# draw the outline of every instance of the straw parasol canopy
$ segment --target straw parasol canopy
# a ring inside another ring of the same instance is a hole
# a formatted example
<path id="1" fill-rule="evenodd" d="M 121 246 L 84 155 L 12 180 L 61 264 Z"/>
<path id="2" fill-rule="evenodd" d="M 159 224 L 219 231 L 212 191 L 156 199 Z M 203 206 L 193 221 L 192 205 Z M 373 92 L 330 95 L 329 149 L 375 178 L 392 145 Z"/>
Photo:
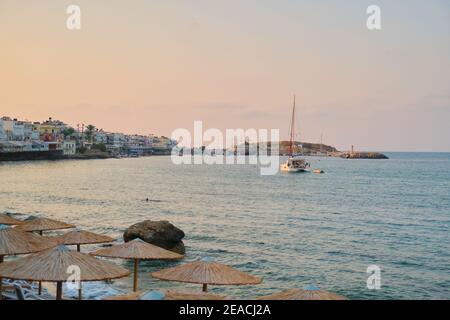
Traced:
<path id="1" fill-rule="evenodd" d="M 319 289 L 319 288 L 313 285 L 309 285 L 301 289 L 297 288 L 295 289 L 291 289 L 272 294 L 272 295 L 258 297 L 257 300 L 348 300 L 344 297 L 338 295 L 334 293 Z"/>
<path id="2" fill-rule="evenodd" d="M 78 230 L 73 230 L 55 238 L 60 244 L 67 245 L 77 245 L 77 251 L 80 252 L 81 248 L 80 249 L 81 244 L 93 244 L 111 242 L 115 240 L 108 236 L 98 234 L 86 231 Z M 82 300 L 82 290 L 80 284 L 79 291 L 79 299 Z"/>
<path id="3" fill-rule="evenodd" d="M 6 214 L 0 214 L 0 226 L 1 224 L 6 225 L 19 225 L 23 223 L 23 221 L 13 218 Z"/>
<path id="4" fill-rule="evenodd" d="M 56 246 L 57 244 L 52 238 L 48 238 L 33 234 L 18 230 L 15 228 L 2 228 L 0 231 L 0 264 L 4 261 L 4 256 L 11 255 L 15 255 L 32 253 L 40 251 Z M 2 280 L 0 276 L 0 301 L 2 298 Z"/>
<path id="5" fill-rule="evenodd" d="M 166 269 L 152 273 L 152 276 L 161 280 L 174 281 L 189 283 L 203 284 L 203 291 L 206 292 L 208 284 L 215 285 L 252 285 L 261 283 L 262 279 L 238 270 L 229 266 L 214 262 L 211 262 L 207 260 L 198 260 L 193 262 Z"/>
<path id="6" fill-rule="evenodd" d="M 24 231 L 30 232 L 37 231 L 42 235 L 43 231 L 56 230 L 73 228 L 76 226 L 71 224 L 46 218 L 33 218 L 35 219 L 25 221 L 20 225 L 17 228 Z"/>
<path id="7" fill-rule="evenodd" d="M 49 238 L 34 234 L 33 234 L 18 230 L 17 228 L 7 228 L 5 229 L 0 229 L 0 262 L 2 262 L 4 256 L 8 255 L 12 255 L 27 254 L 37 252 L 56 246 L 57 242 L 53 238 Z"/>
<path id="8" fill-rule="evenodd" d="M 107 248 L 101 249 L 90 254 L 92 255 L 113 258 L 130 259 L 134 259 L 134 272 L 133 291 L 137 292 L 138 288 L 137 282 L 138 280 L 138 266 L 139 260 L 173 260 L 182 259 L 183 255 L 167 250 L 143 241 L 138 238 L 134 239 L 134 240 L 118 245 Z"/>
<path id="9" fill-rule="evenodd" d="M 62 297 L 62 283 L 68 281 L 71 274 L 68 271 L 70 266 L 77 266 L 80 270 L 80 281 L 99 281 L 120 278 L 129 275 L 129 271 L 116 265 L 79 252 L 70 250 L 66 247 L 62 245 L 13 261 L 7 262 L 0 264 L 0 277 L 16 280 L 57 282 L 57 298 L 59 301 Z"/>
<path id="10" fill-rule="evenodd" d="M 98 234 L 87 231 L 79 230 L 73 230 L 75 231 L 70 231 L 62 235 L 54 238 L 61 244 L 68 245 L 77 245 L 77 251 L 80 251 L 80 245 L 89 244 L 94 244 L 112 242 L 116 240 L 108 236 Z"/>
<path id="11" fill-rule="evenodd" d="M 43 235 L 43 231 L 56 230 L 74 228 L 75 226 L 67 223 L 46 218 L 32 218 L 34 219 L 22 221 L 24 222 L 16 227 L 20 230 L 29 232 L 38 231 L 41 236 Z M 39 295 L 42 291 L 42 286 L 40 281 L 39 284 Z"/>

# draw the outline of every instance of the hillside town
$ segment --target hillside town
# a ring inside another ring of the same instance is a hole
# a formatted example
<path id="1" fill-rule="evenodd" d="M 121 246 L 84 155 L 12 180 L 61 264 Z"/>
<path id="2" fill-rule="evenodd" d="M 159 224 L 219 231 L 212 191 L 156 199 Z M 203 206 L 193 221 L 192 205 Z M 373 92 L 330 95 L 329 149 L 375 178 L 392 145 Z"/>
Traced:
<path id="1" fill-rule="evenodd" d="M 4 116 L 0 120 L 0 154 L 7 158 L 25 158 L 29 159 L 47 157 L 65 158 L 78 157 L 124 157 L 128 156 L 133 157 L 147 155 L 160 155 L 169 154 L 176 142 L 164 136 L 128 134 L 105 131 L 94 126 L 81 124 L 74 128 L 59 120 L 50 119 L 40 122 L 25 121 Z"/>

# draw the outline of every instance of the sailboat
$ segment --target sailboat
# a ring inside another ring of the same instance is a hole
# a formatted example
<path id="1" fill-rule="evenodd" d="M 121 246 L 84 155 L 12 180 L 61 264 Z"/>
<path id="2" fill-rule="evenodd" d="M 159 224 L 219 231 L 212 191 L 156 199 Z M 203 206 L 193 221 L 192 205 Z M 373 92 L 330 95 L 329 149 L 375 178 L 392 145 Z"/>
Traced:
<path id="1" fill-rule="evenodd" d="M 296 109 L 295 100 L 295 94 L 294 96 L 294 101 L 293 105 L 291 122 L 290 127 L 290 139 L 289 152 L 289 156 L 285 163 L 280 166 L 280 170 L 284 172 L 294 173 L 301 172 L 305 172 L 309 171 L 310 164 L 306 162 L 306 160 L 298 156 L 294 155 L 295 131 L 295 113 Z"/>

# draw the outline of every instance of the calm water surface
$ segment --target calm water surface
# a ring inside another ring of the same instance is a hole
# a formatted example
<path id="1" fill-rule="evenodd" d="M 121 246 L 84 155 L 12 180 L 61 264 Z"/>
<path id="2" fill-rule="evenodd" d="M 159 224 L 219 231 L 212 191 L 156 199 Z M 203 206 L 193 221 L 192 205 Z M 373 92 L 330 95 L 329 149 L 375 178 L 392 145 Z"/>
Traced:
<path id="1" fill-rule="evenodd" d="M 262 277 L 264 282 L 258 286 L 211 287 L 211 291 L 236 297 L 249 298 L 283 289 L 313 284 L 354 299 L 431 299 L 450 299 L 450 153 L 388 153 L 390 160 L 347 160 L 332 158 L 311 158 L 314 167 L 325 170 L 326 174 L 279 174 L 275 176 L 261 176 L 257 166 L 243 165 L 212 166 L 204 165 L 173 165 L 168 157 L 76 161 L 0 163 L 0 211 L 24 215 L 40 215 L 73 223 L 82 228 L 120 238 L 125 228 L 134 223 L 147 219 L 168 220 L 185 231 L 186 261 L 207 257 Z M 142 262 L 140 271 L 141 289 L 182 288 L 190 286 L 152 279 L 148 273 L 179 262 Z M 374 264 L 382 269 L 382 289 L 375 291 L 366 289 L 367 267 Z M 131 286 L 131 278 L 115 281 L 116 288 L 127 291 Z M 113 260 L 126 267 L 132 267 L 127 261 Z M 145 202 L 146 197 L 161 202 Z M 96 246 L 83 248 L 88 252 Z"/>

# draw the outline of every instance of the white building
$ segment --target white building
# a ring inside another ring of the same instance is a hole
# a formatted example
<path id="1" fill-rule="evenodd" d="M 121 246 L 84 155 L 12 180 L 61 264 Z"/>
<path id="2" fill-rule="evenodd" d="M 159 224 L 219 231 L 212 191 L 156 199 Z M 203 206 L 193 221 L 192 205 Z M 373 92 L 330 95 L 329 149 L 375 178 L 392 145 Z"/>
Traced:
<path id="1" fill-rule="evenodd" d="M 101 143 L 106 145 L 108 142 L 107 133 L 102 130 L 101 130 L 94 132 L 94 143 L 100 144 Z"/>
<path id="2" fill-rule="evenodd" d="M 125 143 L 125 135 L 121 133 L 108 133 L 107 136 L 107 149 L 111 151 L 120 151 L 120 149 L 124 147 Z"/>
<path id="3" fill-rule="evenodd" d="M 36 128 L 34 124 L 30 122 L 25 122 L 23 123 L 24 127 L 24 140 L 27 141 L 35 141 L 40 140 L 40 136 L 39 132 Z"/>
<path id="4" fill-rule="evenodd" d="M 63 154 L 66 155 L 74 155 L 76 152 L 76 142 L 74 141 L 64 141 L 63 144 Z"/>
<path id="5" fill-rule="evenodd" d="M 7 141 L 13 140 L 13 132 L 14 122 L 11 118 L 7 117 L 4 117 L 0 118 L 0 140 L 9 140 Z"/>
<path id="6" fill-rule="evenodd" d="M 3 123 L 4 122 L 1 118 L 0 120 L 0 141 L 5 140 L 6 140 L 6 136 Z"/>
<path id="7" fill-rule="evenodd" d="M 13 122 L 13 130 L 12 137 L 14 141 L 24 141 L 25 139 L 25 128 L 23 122 L 15 120 Z"/>
<path id="8" fill-rule="evenodd" d="M 33 130 L 33 125 L 31 122 L 19 121 L 16 119 L 12 119 L 8 117 L 2 117 L 0 120 L 0 140 L 15 141 L 24 141 L 39 140 L 39 133 Z"/>

